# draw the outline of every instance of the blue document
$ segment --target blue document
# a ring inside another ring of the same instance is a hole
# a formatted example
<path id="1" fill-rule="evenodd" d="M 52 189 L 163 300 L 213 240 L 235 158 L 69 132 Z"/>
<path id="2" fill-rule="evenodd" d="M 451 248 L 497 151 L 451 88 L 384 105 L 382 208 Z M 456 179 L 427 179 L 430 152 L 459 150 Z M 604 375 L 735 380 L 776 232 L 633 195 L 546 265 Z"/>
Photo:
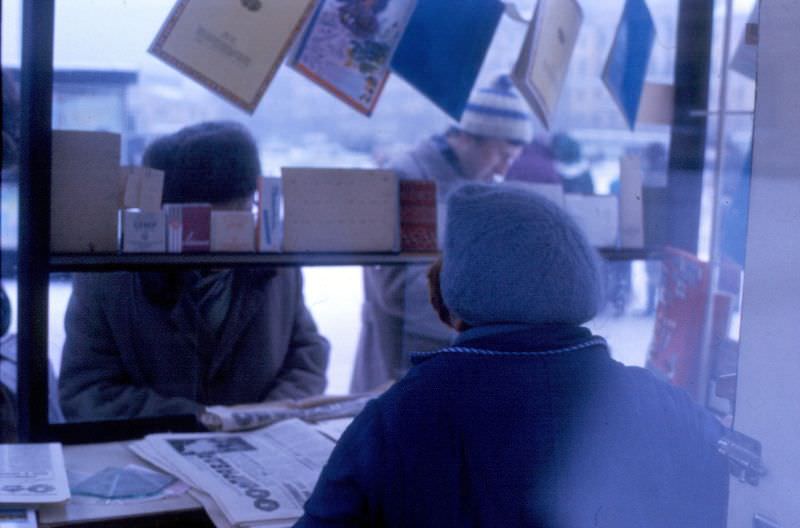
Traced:
<path id="1" fill-rule="evenodd" d="M 403 78 L 455 120 L 460 119 L 505 7 L 499 0 L 420 0 L 413 14 L 391 62 L 392 70 Z"/>
<path id="2" fill-rule="evenodd" d="M 634 128 L 649 60 L 655 37 L 655 26 L 649 10 L 644 0 L 627 0 L 603 71 L 603 80 L 610 93 L 623 114 L 630 129 Z"/>

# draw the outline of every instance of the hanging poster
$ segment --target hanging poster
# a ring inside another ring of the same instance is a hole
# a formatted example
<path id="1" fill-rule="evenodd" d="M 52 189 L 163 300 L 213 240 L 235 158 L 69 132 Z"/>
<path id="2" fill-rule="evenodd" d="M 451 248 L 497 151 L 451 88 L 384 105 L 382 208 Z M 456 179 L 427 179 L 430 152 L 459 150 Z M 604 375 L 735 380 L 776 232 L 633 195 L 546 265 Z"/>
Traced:
<path id="1" fill-rule="evenodd" d="M 648 368 L 659 373 L 674 384 L 685 388 L 691 393 L 695 394 L 698 386 L 699 361 L 708 295 L 710 273 L 708 263 L 700 260 L 694 255 L 672 247 L 665 247 L 662 262 L 660 297 L 656 311 L 656 320 L 647 360 Z"/>
<path id="2" fill-rule="evenodd" d="M 202 0 L 178 0 L 150 46 L 149 52 L 236 106 L 250 113 L 254 111 L 286 54 L 294 38 L 312 11 L 314 0 L 240 0 L 236 1 Z"/>
<path id="3" fill-rule="evenodd" d="M 512 80 L 541 122 L 548 129 L 560 95 L 583 18 L 582 8 L 575 0 L 540 0 L 528 28 L 523 45 L 511 74 Z"/>
<path id="4" fill-rule="evenodd" d="M 421 0 L 417 5 L 392 60 L 391 69 L 456 121 L 460 120 L 504 10 L 504 4 L 497 0 Z"/>
<path id="5" fill-rule="evenodd" d="M 416 0 L 382 0 L 367 2 L 360 0 L 322 0 L 313 15 L 291 61 L 291 66 L 363 114 L 371 115 L 390 72 L 390 62 L 416 4 Z"/>
<path id="6" fill-rule="evenodd" d="M 655 26 L 650 12 L 644 0 L 627 0 L 615 33 L 615 37 L 607 58 L 603 72 L 602 79 L 613 99 L 621 111 L 630 129 L 634 129 L 647 69 L 655 37 Z"/>

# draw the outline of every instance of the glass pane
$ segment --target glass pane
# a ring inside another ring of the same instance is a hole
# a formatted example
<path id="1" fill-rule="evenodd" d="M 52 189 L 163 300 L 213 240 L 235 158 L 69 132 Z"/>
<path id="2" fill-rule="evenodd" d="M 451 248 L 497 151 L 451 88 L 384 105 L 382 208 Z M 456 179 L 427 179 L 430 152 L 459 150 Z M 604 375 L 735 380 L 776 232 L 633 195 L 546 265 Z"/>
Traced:
<path id="1" fill-rule="evenodd" d="M 433 135 L 443 134 L 453 124 L 447 116 L 400 77 L 391 75 L 372 117 L 364 117 L 286 65 L 280 68 L 255 112 L 249 116 L 146 52 L 172 5 L 159 0 L 64 0 L 56 2 L 53 104 L 53 128 L 113 132 L 121 134 L 121 164 L 141 164 L 144 151 L 157 138 L 198 122 L 229 119 L 244 125 L 255 137 L 263 175 L 278 176 L 282 166 L 372 167 L 386 164 Z M 662 197 L 668 184 L 667 163 L 670 156 L 670 123 L 643 119 L 630 131 L 601 78 L 624 1 L 583 2 L 584 20 L 550 130 L 536 123 L 536 141 L 552 158 L 552 169 L 569 196 L 584 193 L 619 204 L 622 157 L 639 159 L 645 206 L 642 216 L 645 244 L 664 227 L 664 218 L 650 215 L 648 196 Z M 607 336 L 615 357 L 628 364 L 646 365 L 655 324 L 660 269 L 657 261 L 615 260 L 607 264 L 609 291 L 606 308 L 589 326 L 598 334 Z M 327 371 L 329 393 L 342 393 L 349 389 L 361 324 L 362 301 L 365 296 L 360 267 L 303 269 L 305 302 L 321 333 L 331 341 L 331 361 Z M 655 23 L 656 35 L 646 77 L 648 83 L 670 86 L 675 68 L 677 2 L 648 2 Z M 486 86 L 501 72 L 507 72 L 517 56 L 528 26 L 503 16 L 475 86 Z M 53 280 L 64 287 L 51 292 L 51 331 L 63 327 L 64 311 L 71 292 L 69 280 Z M 63 376 L 62 338 L 51 338 L 49 354 L 55 375 Z M 618 232 L 603 232 L 607 237 L 596 244 L 612 251 L 622 247 Z M 531 16 L 535 1 L 517 2 L 524 16 Z M 703 219 L 708 238 L 708 210 L 704 209 Z M 420 295 L 417 302 L 427 307 L 427 296 Z M 507 179 L 527 179 L 510 171 Z M 579 179 L 589 186 L 572 187 Z M 738 135 L 731 141 L 744 144 Z M 403 309 L 415 310 L 412 302 Z"/>
<path id="2" fill-rule="evenodd" d="M 21 25 L 21 15 L 19 2 L 2 2 L 2 66 L 3 112 L 2 181 L 0 185 L 0 270 L 2 274 L 2 285 L 0 315 L 0 440 L 1 443 L 16 439 L 16 411 L 17 363 L 16 359 L 17 263 L 18 220 L 19 199 L 18 190 L 18 154 L 20 107 L 17 70 L 20 63 Z"/>
<path id="3" fill-rule="evenodd" d="M 707 405 L 727 420 L 731 419 L 734 411 L 741 307 L 742 283 L 746 280 L 745 261 L 747 218 L 752 155 L 753 119 L 755 96 L 755 45 L 746 38 L 746 23 L 756 21 L 756 1 L 734 1 L 729 32 L 728 58 L 723 55 L 725 35 L 725 2 L 716 2 L 715 53 L 712 57 L 711 94 L 720 112 L 710 116 L 708 124 L 708 145 L 703 212 L 701 219 L 701 253 L 718 271 L 712 277 L 709 317 L 707 324 L 711 326 L 706 345 L 710 381 L 706 398 Z"/>

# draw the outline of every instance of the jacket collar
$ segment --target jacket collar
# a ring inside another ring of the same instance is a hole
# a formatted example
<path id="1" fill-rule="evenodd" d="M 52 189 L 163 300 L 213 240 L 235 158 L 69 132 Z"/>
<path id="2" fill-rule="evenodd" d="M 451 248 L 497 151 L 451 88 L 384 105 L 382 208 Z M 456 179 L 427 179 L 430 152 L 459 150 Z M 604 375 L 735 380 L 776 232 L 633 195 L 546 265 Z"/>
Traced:
<path id="1" fill-rule="evenodd" d="M 452 346 L 434 352 L 413 354 L 411 363 L 416 364 L 441 353 L 470 353 L 484 355 L 553 355 L 588 348 L 599 348 L 607 354 L 607 344 L 602 337 L 594 336 L 587 328 L 571 325 L 548 324 L 540 325 L 512 324 L 500 324 L 484 325 L 468 329 L 457 336 Z"/>

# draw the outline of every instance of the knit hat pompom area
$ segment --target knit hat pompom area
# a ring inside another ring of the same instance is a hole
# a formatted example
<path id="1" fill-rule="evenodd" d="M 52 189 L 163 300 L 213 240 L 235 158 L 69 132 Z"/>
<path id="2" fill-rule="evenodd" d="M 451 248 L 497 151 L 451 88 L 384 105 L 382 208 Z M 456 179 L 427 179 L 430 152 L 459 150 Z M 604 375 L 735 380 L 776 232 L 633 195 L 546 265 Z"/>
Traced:
<path id="1" fill-rule="evenodd" d="M 529 143 L 533 137 L 533 124 L 527 104 L 518 93 L 508 75 L 499 75 L 490 86 L 476 90 L 470 98 L 458 126 L 463 131 L 478 136 L 500 139 L 517 144 Z"/>
<path id="2" fill-rule="evenodd" d="M 599 256 L 575 222 L 556 204 L 519 184 L 486 184 L 470 183 L 459 187 L 449 196 L 440 284 L 444 303 L 455 316 L 472 326 L 499 323 L 560 324 L 582 324 L 593 318 L 601 308 L 604 297 L 604 282 Z"/>
<path id="3" fill-rule="evenodd" d="M 173 134 L 159 138 L 149 145 L 144 154 L 143 163 L 147 166 L 164 171 L 165 175 L 163 201 L 180 203 L 195 202 L 219 203 L 252 195 L 256 191 L 258 177 L 261 173 L 259 155 L 254 139 L 244 126 L 232 121 L 212 121 L 186 127 Z"/>

